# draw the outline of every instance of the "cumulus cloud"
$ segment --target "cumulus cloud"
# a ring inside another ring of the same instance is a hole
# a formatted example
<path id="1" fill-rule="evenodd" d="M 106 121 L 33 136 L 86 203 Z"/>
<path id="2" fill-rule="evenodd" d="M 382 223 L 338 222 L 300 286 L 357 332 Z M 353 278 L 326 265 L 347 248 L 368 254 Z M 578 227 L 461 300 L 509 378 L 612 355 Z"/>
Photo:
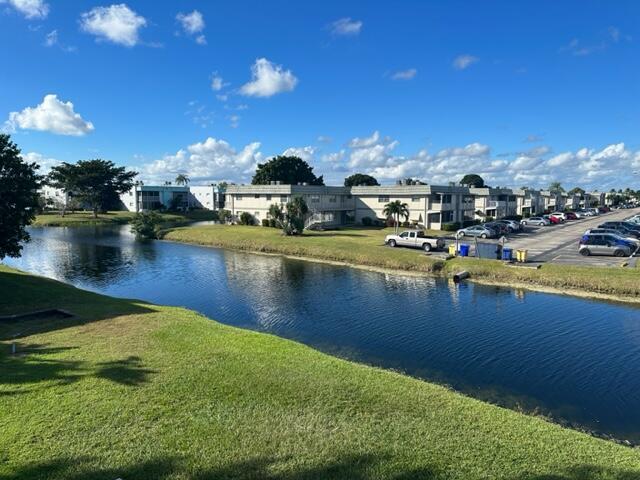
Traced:
<path id="1" fill-rule="evenodd" d="M 147 20 L 132 10 L 125 4 L 116 4 L 105 7 L 96 7 L 87 12 L 81 14 L 80 23 L 82 30 L 96 36 L 98 40 L 105 40 L 117 44 L 129 47 L 134 46 L 139 43 L 139 30 L 147 25 Z"/>
<path id="2" fill-rule="evenodd" d="M 298 157 L 307 162 L 310 163 L 314 160 L 314 156 L 317 151 L 317 148 L 313 146 L 307 146 L 303 147 L 291 147 L 286 149 L 281 155 L 288 156 L 294 156 Z"/>
<path id="3" fill-rule="evenodd" d="M 42 0 L 0 0 L 0 4 L 6 3 L 22 14 L 28 19 L 41 19 L 46 18 L 49 12 L 49 5 Z"/>
<path id="4" fill-rule="evenodd" d="M 349 17 L 344 17 L 346 18 L 341 18 L 333 22 L 328 26 L 332 34 L 336 36 L 354 36 L 359 34 L 363 25 L 363 21 L 353 20 Z"/>
<path id="5" fill-rule="evenodd" d="M 224 82 L 223 78 L 217 73 L 219 72 L 215 72 L 212 74 L 211 81 L 211 86 L 212 90 L 217 92 L 222 90 L 224 88 L 230 84 Z M 223 100 L 226 101 L 226 98 Z"/>
<path id="6" fill-rule="evenodd" d="M 161 181 L 173 178 L 176 173 L 185 173 L 195 182 L 208 182 L 224 180 L 245 181 L 253 175 L 258 163 L 264 158 L 259 150 L 260 146 L 259 142 L 250 143 L 237 152 L 227 141 L 209 137 L 205 140 L 188 146 L 171 155 L 167 155 L 162 158 L 146 164 L 141 168 L 141 178 L 153 181 Z"/>
<path id="7" fill-rule="evenodd" d="M 417 74 L 417 69 L 413 68 L 396 72 L 391 75 L 391 79 L 394 80 L 410 80 L 414 78 Z"/>
<path id="8" fill-rule="evenodd" d="M 28 107 L 19 112 L 10 112 L 9 118 L 5 124 L 5 130 L 14 131 L 17 129 L 26 129 L 42 131 L 46 131 L 61 135 L 81 136 L 93 131 L 94 127 L 92 123 L 84 120 L 80 115 L 74 111 L 74 106 L 70 101 L 65 102 L 59 101 L 56 94 L 48 94 L 44 98 L 41 104 L 34 107 Z"/>
<path id="9" fill-rule="evenodd" d="M 463 70 L 478 62 L 480 58 L 467 54 L 457 56 L 454 60 L 452 64 L 455 69 L 459 70 Z"/>
<path id="10" fill-rule="evenodd" d="M 252 74 L 252 80 L 241 87 L 240 93 L 247 96 L 265 97 L 269 97 L 279 93 L 291 91 L 296 87 L 298 80 L 290 70 L 284 70 L 282 66 L 274 64 L 265 58 L 258 58 L 251 68 Z"/>
<path id="11" fill-rule="evenodd" d="M 52 167 L 61 163 L 61 161 L 41 154 L 36 152 L 29 152 L 25 154 L 20 154 L 25 161 L 30 163 L 34 162 L 41 167 L 38 171 L 39 174 L 48 174 Z"/>
<path id="12" fill-rule="evenodd" d="M 183 13 L 179 13 L 176 17 L 176 19 L 180 24 L 185 34 L 195 37 L 195 42 L 202 45 L 206 44 L 206 37 L 201 33 L 205 27 L 205 22 L 202 13 L 195 9 L 193 12 L 187 14 Z"/>

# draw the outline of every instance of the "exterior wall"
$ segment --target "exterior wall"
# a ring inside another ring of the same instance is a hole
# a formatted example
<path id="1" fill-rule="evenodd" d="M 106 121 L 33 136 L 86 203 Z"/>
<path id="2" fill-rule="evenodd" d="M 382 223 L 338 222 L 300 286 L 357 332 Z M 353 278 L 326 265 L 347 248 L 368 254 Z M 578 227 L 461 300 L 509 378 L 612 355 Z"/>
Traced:
<path id="1" fill-rule="evenodd" d="M 483 219 L 487 217 L 492 217 L 498 219 L 503 217 L 517 215 L 518 203 L 517 197 L 511 189 L 477 188 L 471 188 L 470 193 L 474 195 L 475 214 L 476 218 Z"/>
<path id="2" fill-rule="evenodd" d="M 130 191 L 120 195 L 120 200 L 126 210 L 133 211 L 137 211 L 150 210 L 162 206 L 166 208 L 170 207 L 174 197 L 180 197 L 183 199 L 180 207 L 188 207 L 189 203 L 189 187 L 183 186 L 170 186 L 166 185 L 160 186 L 135 185 Z"/>
<path id="3" fill-rule="evenodd" d="M 189 203 L 191 208 L 200 208 L 210 210 L 217 210 L 224 207 L 224 193 L 220 194 L 218 187 L 213 185 L 206 186 L 189 186 Z"/>
<path id="4" fill-rule="evenodd" d="M 525 189 L 513 190 L 513 192 L 516 198 L 516 214 L 523 216 L 533 216 L 541 214 L 544 209 L 544 201 L 539 191 Z"/>
<path id="5" fill-rule="evenodd" d="M 44 185 L 40 190 L 40 194 L 44 197 L 45 201 L 51 205 L 46 208 L 55 208 L 66 207 L 68 203 L 68 194 L 63 191 L 63 190 L 52 187 L 48 185 Z"/>
<path id="6" fill-rule="evenodd" d="M 409 211 L 409 222 L 418 225 L 422 225 L 430 229 L 440 229 L 444 223 L 461 222 L 473 219 L 473 201 L 468 188 L 452 186 L 414 185 L 393 185 L 395 186 L 359 187 L 352 187 L 352 192 L 356 200 L 356 222 L 361 224 L 364 217 L 386 221 L 383 211 L 386 204 L 397 200 L 407 204 Z"/>
<path id="7" fill-rule="evenodd" d="M 233 218 L 237 220 L 243 212 L 248 212 L 259 222 L 268 218 L 268 212 L 271 204 L 279 204 L 283 206 L 295 196 L 302 196 L 307 204 L 309 211 L 308 223 L 318 222 L 327 225 L 341 225 L 353 223 L 355 219 L 355 201 L 348 187 L 340 187 L 301 185 L 258 185 L 242 186 L 232 185 L 227 187 L 225 195 L 225 208 L 231 211 Z"/>

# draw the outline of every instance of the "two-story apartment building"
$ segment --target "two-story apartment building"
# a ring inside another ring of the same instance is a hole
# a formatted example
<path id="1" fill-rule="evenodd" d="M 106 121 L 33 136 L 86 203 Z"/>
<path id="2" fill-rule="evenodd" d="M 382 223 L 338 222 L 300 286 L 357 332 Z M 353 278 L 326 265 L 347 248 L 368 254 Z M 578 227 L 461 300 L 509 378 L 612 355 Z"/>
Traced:
<path id="1" fill-rule="evenodd" d="M 566 199 L 561 192 L 556 191 L 542 190 L 540 193 L 543 199 L 544 203 L 544 211 L 552 212 L 556 211 L 560 211 L 564 210 L 565 206 Z"/>
<path id="2" fill-rule="evenodd" d="M 190 208 L 195 208 L 211 210 L 218 210 L 224 208 L 224 200 L 225 202 L 224 191 L 220 190 L 218 186 L 214 185 L 208 185 L 204 186 L 189 186 L 189 204 Z"/>
<path id="3" fill-rule="evenodd" d="M 471 188 L 470 191 L 474 198 L 475 212 L 475 217 L 482 220 L 488 217 L 495 218 L 500 218 L 508 216 L 516 215 L 517 209 L 517 201 L 516 197 L 511 189 L 482 187 L 483 188 Z"/>
<path id="4" fill-rule="evenodd" d="M 444 223 L 461 222 L 468 220 L 473 220 L 474 203 L 467 187 L 451 185 L 447 186 L 425 185 L 391 185 L 389 186 L 355 186 L 351 188 L 356 204 L 356 221 L 360 224 L 365 216 L 373 220 L 386 220 L 386 216 L 383 211 L 386 204 L 397 200 L 407 204 L 409 212 L 409 222 L 418 225 L 422 225 L 430 229 L 440 229 Z"/>
<path id="5" fill-rule="evenodd" d="M 516 214 L 525 217 L 541 214 L 544 210 L 544 201 L 538 190 L 526 189 L 513 190 L 513 194 L 516 198 Z"/>
<path id="6" fill-rule="evenodd" d="M 303 185 L 283 185 L 276 181 L 268 185 L 228 185 L 225 194 L 225 208 L 231 212 L 233 218 L 237 220 L 244 211 L 251 214 L 257 222 L 268 218 L 268 212 L 271 204 L 279 204 L 284 207 L 295 195 L 303 197 L 309 209 L 309 218 L 306 223 L 320 223 L 331 226 L 351 224 L 355 222 L 355 202 L 350 188 L 346 187 Z"/>
<path id="7" fill-rule="evenodd" d="M 126 210 L 138 212 L 140 211 L 155 210 L 162 208 L 174 208 L 183 209 L 189 207 L 189 186 L 164 185 L 158 186 L 137 184 L 131 190 L 120 195 L 120 201 Z"/>

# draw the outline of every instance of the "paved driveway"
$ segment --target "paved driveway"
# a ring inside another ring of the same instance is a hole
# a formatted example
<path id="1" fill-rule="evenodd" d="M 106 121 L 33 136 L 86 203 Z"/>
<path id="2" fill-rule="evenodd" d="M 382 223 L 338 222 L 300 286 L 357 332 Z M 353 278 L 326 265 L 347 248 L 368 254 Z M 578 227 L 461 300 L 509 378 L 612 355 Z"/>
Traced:
<path id="1" fill-rule="evenodd" d="M 566 222 L 565 224 L 542 227 L 529 227 L 526 232 L 511 236 L 505 246 L 515 249 L 527 249 L 529 253 L 529 260 L 533 262 L 547 262 L 596 266 L 607 266 L 618 265 L 622 262 L 620 258 L 600 256 L 583 257 L 578 252 L 578 242 L 584 231 L 590 228 L 595 228 L 600 224 L 606 221 L 618 221 L 640 212 L 640 208 L 619 210 L 595 217 L 590 217 Z"/>

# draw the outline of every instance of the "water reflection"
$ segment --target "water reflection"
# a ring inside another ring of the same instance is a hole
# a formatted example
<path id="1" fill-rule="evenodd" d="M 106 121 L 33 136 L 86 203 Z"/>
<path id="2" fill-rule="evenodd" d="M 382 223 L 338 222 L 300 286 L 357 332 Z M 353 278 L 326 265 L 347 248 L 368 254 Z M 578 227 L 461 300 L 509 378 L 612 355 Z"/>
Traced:
<path id="1" fill-rule="evenodd" d="M 327 352 L 371 364 L 402 370 L 412 375 L 445 383 L 479 398 L 509 406 L 535 410 L 629 439 L 640 440 L 640 317 L 638 308 L 545 294 L 419 277 L 393 275 L 286 259 L 163 242 L 137 242 L 126 228 L 32 229 L 33 242 L 26 247 L 23 258 L 9 261 L 14 266 L 107 294 L 189 307 L 228 324 L 265 331 L 300 341 Z"/>

